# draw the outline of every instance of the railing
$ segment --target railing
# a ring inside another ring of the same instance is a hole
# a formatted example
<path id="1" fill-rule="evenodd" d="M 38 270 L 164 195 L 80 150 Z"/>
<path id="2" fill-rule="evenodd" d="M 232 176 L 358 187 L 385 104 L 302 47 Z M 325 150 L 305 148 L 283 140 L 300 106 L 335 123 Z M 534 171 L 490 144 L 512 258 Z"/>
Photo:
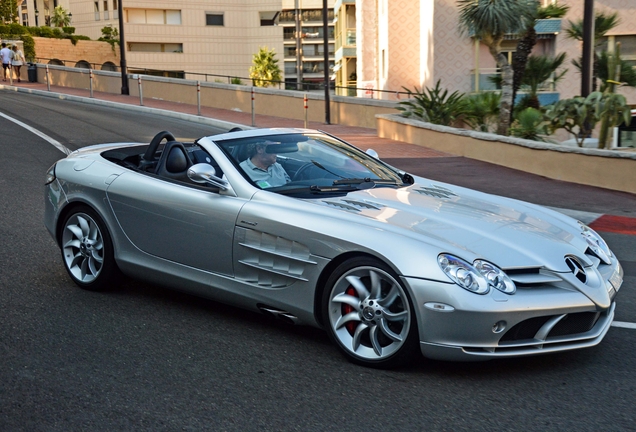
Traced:
<path id="1" fill-rule="evenodd" d="M 127 73 L 134 74 L 198 80 L 204 82 L 213 82 L 240 85 L 253 85 L 253 80 L 248 77 L 192 72 L 182 72 L 143 68 L 129 68 Z M 366 87 L 356 87 L 356 81 L 350 81 L 347 86 L 337 86 L 331 81 L 330 89 L 334 91 L 336 95 L 373 99 L 394 100 L 407 99 L 410 93 L 402 91 L 382 90 Z M 298 83 L 294 81 L 258 80 L 269 83 L 271 87 L 287 90 L 316 92 L 325 90 L 324 82 L 306 82 Z M 79 62 L 75 60 L 66 60 L 37 57 L 34 62 L 45 64 L 54 64 L 67 67 L 75 67 Z M 84 69 L 102 70 L 102 64 L 81 61 L 84 67 L 76 67 Z M 120 67 L 113 64 L 112 68 L 105 70 L 120 72 Z"/>

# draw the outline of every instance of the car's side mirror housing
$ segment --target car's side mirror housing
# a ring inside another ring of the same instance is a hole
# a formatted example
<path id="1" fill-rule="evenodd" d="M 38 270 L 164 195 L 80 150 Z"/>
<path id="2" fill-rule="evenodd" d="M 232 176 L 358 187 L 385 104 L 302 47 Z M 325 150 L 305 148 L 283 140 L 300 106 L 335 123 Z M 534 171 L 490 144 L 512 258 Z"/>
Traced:
<path id="1" fill-rule="evenodd" d="M 216 169 L 212 165 L 205 163 L 200 163 L 192 166 L 188 169 L 187 174 L 189 179 L 196 183 L 203 184 L 209 184 L 219 188 L 222 190 L 229 190 L 229 183 L 226 181 L 216 176 Z"/>
<path id="2" fill-rule="evenodd" d="M 376 159 L 380 160 L 378 153 L 374 150 L 370 148 L 368 149 L 367 149 L 365 153 Z"/>

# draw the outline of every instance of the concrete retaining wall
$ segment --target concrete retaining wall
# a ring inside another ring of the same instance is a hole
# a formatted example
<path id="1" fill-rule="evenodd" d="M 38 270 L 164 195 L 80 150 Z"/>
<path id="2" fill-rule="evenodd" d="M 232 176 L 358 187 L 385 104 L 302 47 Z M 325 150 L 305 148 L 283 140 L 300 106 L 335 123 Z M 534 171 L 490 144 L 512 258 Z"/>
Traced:
<path id="1" fill-rule="evenodd" d="M 378 115 L 377 120 L 379 137 L 420 145 L 453 154 L 500 165 L 554 179 L 632 193 L 636 193 L 636 152 L 577 148 L 539 142 L 442 126 L 404 118 L 397 115 Z"/>

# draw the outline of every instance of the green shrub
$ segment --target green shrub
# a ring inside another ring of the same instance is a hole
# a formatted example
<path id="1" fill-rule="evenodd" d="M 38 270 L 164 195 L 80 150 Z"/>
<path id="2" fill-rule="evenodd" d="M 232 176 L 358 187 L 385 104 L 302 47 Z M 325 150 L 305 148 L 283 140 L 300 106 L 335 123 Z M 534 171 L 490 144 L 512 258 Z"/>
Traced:
<path id="1" fill-rule="evenodd" d="M 240 78 L 236 77 L 232 77 L 231 80 L 231 84 L 239 85 L 243 85 L 243 83 Z"/>
<path id="2" fill-rule="evenodd" d="M 28 34 L 24 34 L 19 37 L 23 43 L 23 51 L 25 58 L 29 61 L 34 61 L 36 56 L 35 47 L 35 43 L 32 36 Z"/>
<path id="3" fill-rule="evenodd" d="M 65 34 L 70 35 L 74 34 L 76 29 L 75 27 L 71 26 L 65 26 L 61 28 L 63 29 L 62 30 Z"/>
<path id="4" fill-rule="evenodd" d="M 520 112 L 519 113 L 510 128 L 511 135 L 516 137 L 538 141 L 547 142 L 545 135 L 548 135 L 547 121 L 545 121 L 543 113 L 535 108 L 529 107 Z"/>
<path id="5" fill-rule="evenodd" d="M 416 117 L 422 120 L 429 122 L 448 126 L 453 124 L 467 113 L 467 105 L 463 93 L 456 91 L 449 95 L 447 90 L 440 88 L 441 80 L 438 80 L 434 88 L 428 88 L 423 91 L 416 87 L 413 91 L 403 87 L 413 99 L 399 102 L 397 109 L 401 111 L 404 117 Z"/>
<path id="6" fill-rule="evenodd" d="M 464 119 L 465 123 L 469 125 L 474 130 L 485 132 L 489 132 L 496 128 L 498 120 L 501 95 L 499 92 L 483 92 L 470 95 L 466 98 L 466 113 Z"/>

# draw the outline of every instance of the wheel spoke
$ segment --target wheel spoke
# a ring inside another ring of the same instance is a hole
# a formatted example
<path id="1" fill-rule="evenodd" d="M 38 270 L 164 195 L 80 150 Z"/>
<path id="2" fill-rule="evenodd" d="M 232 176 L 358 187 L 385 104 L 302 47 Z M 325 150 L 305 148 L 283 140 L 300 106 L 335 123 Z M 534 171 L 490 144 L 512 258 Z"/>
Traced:
<path id="1" fill-rule="evenodd" d="M 382 299 L 377 302 L 383 307 L 387 308 L 392 305 L 395 300 L 399 297 L 399 291 L 398 287 L 394 284 L 393 284 L 391 289 L 385 298 Z"/>
<path id="2" fill-rule="evenodd" d="M 334 325 L 335 330 L 339 329 L 347 323 L 353 321 L 360 321 L 360 317 L 358 313 L 359 312 L 352 312 L 340 317 Z"/>
<path id="3" fill-rule="evenodd" d="M 383 315 L 386 320 L 395 322 L 396 321 L 406 321 L 408 317 L 408 311 L 403 311 L 395 313 L 391 312 L 387 310 L 383 310 Z"/>
<path id="4" fill-rule="evenodd" d="M 88 222 L 84 217 L 78 216 L 77 219 L 82 232 L 82 237 L 86 237 L 89 236 L 90 232 L 90 226 Z"/>
<path id="5" fill-rule="evenodd" d="M 369 327 L 364 323 L 360 323 L 357 327 L 352 338 L 352 348 L 354 352 L 357 351 L 360 346 L 361 342 L 361 338 L 363 333 Z"/>
<path id="6" fill-rule="evenodd" d="M 71 269 L 75 267 L 81 267 L 82 261 L 84 257 L 80 252 L 76 253 L 70 261 L 69 266 Z"/>
<path id="7" fill-rule="evenodd" d="M 337 302 L 346 304 L 352 307 L 357 311 L 361 310 L 360 309 L 360 299 L 357 297 L 346 294 L 342 293 L 344 294 L 339 294 L 332 299 L 333 302 Z"/>
<path id="8" fill-rule="evenodd" d="M 355 276 L 347 276 L 346 279 L 356 291 L 358 295 L 359 299 L 364 300 L 368 298 L 370 294 L 366 287 L 359 277 Z"/>
<path id="9" fill-rule="evenodd" d="M 71 247 L 77 249 L 79 249 L 81 243 L 80 242 L 78 239 L 74 239 L 67 242 L 67 243 L 63 245 L 64 248 Z"/>
<path id="10" fill-rule="evenodd" d="M 91 258 L 87 258 L 88 264 L 88 268 L 91 274 L 91 275 L 96 276 L 99 270 L 96 265 L 96 260 Z"/>
<path id="11" fill-rule="evenodd" d="M 370 328 L 369 334 L 372 346 L 374 351 L 378 357 L 382 357 L 382 347 L 378 339 L 378 326 L 374 326 Z"/>
<path id="12" fill-rule="evenodd" d="M 377 272 L 376 272 L 370 269 L 369 274 L 371 281 L 371 296 L 375 299 L 379 299 L 381 295 L 381 279 Z"/>
<path id="13" fill-rule="evenodd" d="M 401 342 L 403 338 L 399 335 L 395 333 L 388 327 L 387 323 L 388 322 L 384 319 L 380 321 L 380 326 L 379 326 L 382 331 L 387 337 L 396 342 Z"/>
<path id="14" fill-rule="evenodd" d="M 81 228 L 77 225 L 68 225 L 66 228 L 73 233 L 74 236 L 78 239 L 82 239 L 83 237 L 83 233 Z"/>
<path id="15" fill-rule="evenodd" d="M 93 250 L 91 253 L 91 257 L 97 262 L 101 264 L 103 261 L 103 259 L 101 255 L 100 256 L 100 251 L 96 250 Z"/>

